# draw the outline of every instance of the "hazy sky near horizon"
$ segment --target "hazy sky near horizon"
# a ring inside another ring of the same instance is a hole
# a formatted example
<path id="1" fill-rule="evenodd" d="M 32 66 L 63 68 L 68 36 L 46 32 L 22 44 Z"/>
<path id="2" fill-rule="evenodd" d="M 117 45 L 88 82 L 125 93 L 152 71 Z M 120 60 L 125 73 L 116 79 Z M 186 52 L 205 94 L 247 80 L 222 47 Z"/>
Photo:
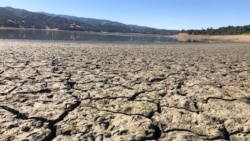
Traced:
<path id="1" fill-rule="evenodd" d="M 46 12 L 56 14 L 70 15 L 74 16 L 91 18 L 104 19 L 121 22 L 127 24 L 133 24 L 152 27 L 164 29 L 197 29 L 213 27 L 214 28 L 231 25 L 235 26 L 240 25 L 250 25 L 250 12 L 249 8 L 250 4 L 250 0 L 0 0 L 0 7 L 4 7 L 9 6 L 15 8 L 20 8 L 35 12 Z"/>

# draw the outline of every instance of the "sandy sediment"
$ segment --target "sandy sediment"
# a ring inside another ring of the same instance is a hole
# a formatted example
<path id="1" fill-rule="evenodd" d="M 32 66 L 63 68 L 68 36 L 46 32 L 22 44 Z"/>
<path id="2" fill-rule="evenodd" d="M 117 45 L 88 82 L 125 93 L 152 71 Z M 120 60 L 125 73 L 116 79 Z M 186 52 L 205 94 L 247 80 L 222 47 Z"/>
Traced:
<path id="1" fill-rule="evenodd" d="M 146 140 L 159 141 L 174 140 L 178 141 L 183 140 L 250 140 L 250 49 L 249 44 L 240 43 L 180 44 L 127 44 L 52 42 L 7 40 L 1 40 L 0 51 L 0 140 L 29 140 L 44 141 L 51 140 L 56 141 L 67 140 L 109 141 L 130 140 L 141 141 Z"/>
<path id="2" fill-rule="evenodd" d="M 175 36 L 179 41 L 184 42 L 242 42 L 249 43 L 250 41 L 250 35 L 189 35 L 185 33 L 181 33 Z"/>

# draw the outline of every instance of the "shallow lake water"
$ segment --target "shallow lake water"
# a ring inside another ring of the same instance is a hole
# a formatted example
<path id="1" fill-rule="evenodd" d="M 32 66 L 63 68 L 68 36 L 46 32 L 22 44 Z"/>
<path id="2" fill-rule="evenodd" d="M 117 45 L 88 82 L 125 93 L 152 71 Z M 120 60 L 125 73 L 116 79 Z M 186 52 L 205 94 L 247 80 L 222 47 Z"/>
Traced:
<path id="1" fill-rule="evenodd" d="M 160 35 L 151 35 L 133 34 L 129 34 L 109 33 L 94 33 L 75 31 L 63 31 L 43 30 L 26 30 L 20 29 L 22 30 L 14 29 L 0 29 L 0 39 L 19 39 L 40 40 L 74 40 L 78 41 L 95 42 L 115 42 L 136 43 L 163 43 L 174 42 L 178 42 L 178 40 L 177 39 L 166 36 Z"/>

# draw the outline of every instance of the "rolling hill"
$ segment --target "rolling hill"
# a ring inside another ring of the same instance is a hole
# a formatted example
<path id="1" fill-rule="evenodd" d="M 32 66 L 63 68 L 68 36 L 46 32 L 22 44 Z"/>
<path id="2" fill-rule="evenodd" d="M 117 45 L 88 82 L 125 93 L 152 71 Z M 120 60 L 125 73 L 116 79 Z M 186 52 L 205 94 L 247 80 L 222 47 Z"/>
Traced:
<path id="1" fill-rule="evenodd" d="M 71 30 L 83 31 L 96 32 L 109 32 L 132 33 L 155 34 L 169 35 L 173 35 L 179 33 L 179 31 L 177 30 L 171 30 L 159 29 L 142 26 L 133 25 L 129 25 L 117 22 L 106 20 L 95 19 L 91 18 L 87 18 L 77 17 L 65 15 L 57 15 L 49 13 L 41 12 L 31 12 L 26 10 L 13 8 L 11 7 L 0 7 L 0 26 L 3 27 L 25 28 L 44 29 L 48 29 Z"/>

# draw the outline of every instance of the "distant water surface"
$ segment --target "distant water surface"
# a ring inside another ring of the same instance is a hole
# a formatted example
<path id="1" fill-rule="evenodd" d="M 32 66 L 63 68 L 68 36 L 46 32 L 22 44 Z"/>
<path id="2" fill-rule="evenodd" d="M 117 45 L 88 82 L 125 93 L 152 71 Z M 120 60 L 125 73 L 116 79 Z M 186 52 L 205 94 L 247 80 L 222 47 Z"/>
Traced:
<path id="1" fill-rule="evenodd" d="M 133 34 L 120 34 L 116 33 L 112 34 L 108 33 L 93 33 L 74 31 L 63 31 L 43 30 L 39 30 L 9 29 L 0 29 L 0 39 L 19 39 L 40 40 L 74 40 L 78 41 L 95 42 L 115 42 L 136 43 L 161 43 L 174 42 L 178 42 L 177 39 L 166 36 L 158 35 L 153 35 Z"/>

